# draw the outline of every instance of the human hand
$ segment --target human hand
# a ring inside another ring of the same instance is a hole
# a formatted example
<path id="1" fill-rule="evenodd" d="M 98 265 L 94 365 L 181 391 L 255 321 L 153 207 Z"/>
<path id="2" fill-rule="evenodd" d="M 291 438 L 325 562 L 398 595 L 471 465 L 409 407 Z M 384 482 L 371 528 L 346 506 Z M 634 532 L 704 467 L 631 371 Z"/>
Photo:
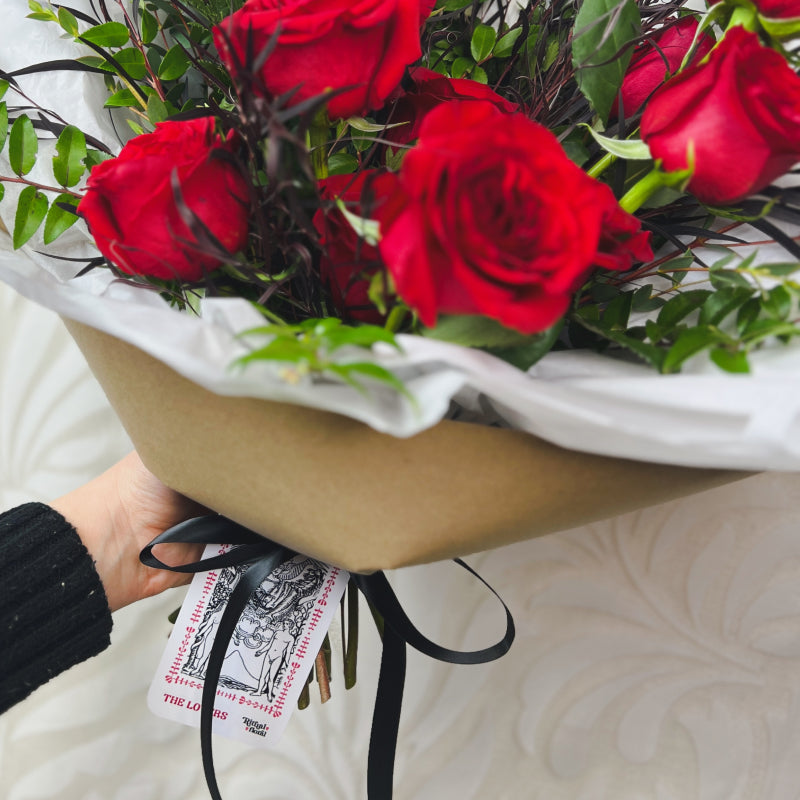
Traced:
<path id="1" fill-rule="evenodd" d="M 49 504 L 74 526 L 93 559 L 104 587 L 110 608 L 114 611 L 136 601 L 190 581 L 191 575 L 150 568 L 139 562 L 139 551 L 160 533 L 186 519 L 208 513 L 203 507 L 168 488 L 146 469 L 136 452 L 130 454 L 94 480 Z M 202 545 L 182 544 L 162 545 L 159 557 L 167 563 L 175 565 L 199 560 L 202 550 Z"/>

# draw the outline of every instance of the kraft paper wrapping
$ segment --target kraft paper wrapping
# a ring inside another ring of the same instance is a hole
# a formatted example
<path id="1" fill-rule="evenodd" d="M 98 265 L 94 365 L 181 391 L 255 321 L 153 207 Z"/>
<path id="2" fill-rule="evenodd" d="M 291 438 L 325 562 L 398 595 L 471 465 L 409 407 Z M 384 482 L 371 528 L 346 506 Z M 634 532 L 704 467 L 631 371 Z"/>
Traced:
<path id="1" fill-rule="evenodd" d="M 582 454 L 557 448 L 523 432 L 445 421 L 411 438 L 402 439 L 377 432 L 362 423 L 340 415 L 294 405 L 251 398 L 226 397 L 209 392 L 133 346 L 85 325 L 65 321 L 147 466 L 169 486 L 282 544 L 354 572 L 368 572 L 462 555 L 590 522 L 736 479 L 741 473 L 663 466 Z"/>

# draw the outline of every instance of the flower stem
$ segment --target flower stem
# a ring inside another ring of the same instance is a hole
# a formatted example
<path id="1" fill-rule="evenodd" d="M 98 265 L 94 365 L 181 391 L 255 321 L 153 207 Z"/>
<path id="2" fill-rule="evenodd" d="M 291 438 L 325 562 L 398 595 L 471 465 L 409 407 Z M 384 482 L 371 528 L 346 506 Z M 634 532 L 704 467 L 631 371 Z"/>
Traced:
<path id="1" fill-rule="evenodd" d="M 605 153 L 592 167 L 586 170 L 586 173 L 593 178 L 597 178 L 616 161 L 616 156 L 610 153 Z"/>
<path id="2" fill-rule="evenodd" d="M 619 201 L 619 205 L 628 213 L 632 213 L 639 209 L 656 191 L 664 186 L 664 174 L 659 168 L 654 168 L 631 187 Z"/>

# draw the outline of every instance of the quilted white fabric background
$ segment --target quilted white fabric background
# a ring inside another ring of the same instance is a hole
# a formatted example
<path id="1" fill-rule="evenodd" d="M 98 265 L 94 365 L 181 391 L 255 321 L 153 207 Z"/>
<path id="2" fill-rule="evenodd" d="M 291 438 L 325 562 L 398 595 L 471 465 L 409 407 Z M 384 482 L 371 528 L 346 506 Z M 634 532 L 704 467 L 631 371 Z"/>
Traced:
<path id="1" fill-rule="evenodd" d="M 800 475 L 759 476 L 688 499 L 468 559 L 502 594 L 514 612 L 519 636 L 508 657 L 485 667 L 453 667 L 411 655 L 396 771 L 397 800 L 484 800 L 490 798 L 553 800 L 796 800 L 800 791 Z M 13 800 L 201 800 L 206 797 L 196 732 L 151 716 L 145 705 L 146 690 L 168 631 L 166 616 L 180 601 L 179 591 L 118 613 L 109 651 L 55 680 L 0 718 L 0 799 Z M 0 507 L 6 508 L 29 499 L 50 499 L 93 476 L 127 450 L 126 438 L 57 319 L 0 286 Z M 334 677 L 332 702 L 296 714 L 279 749 L 268 752 L 216 741 L 222 795 L 235 800 L 353 800 L 365 797 L 366 750 L 377 669 L 377 640 L 364 614 L 359 685 L 347 695 Z M 443 564 L 394 573 L 395 588 L 425 632 L 451 646 L 477 646 L 490 642 L 502 625 L 502 612 L 459 571 Z"/>

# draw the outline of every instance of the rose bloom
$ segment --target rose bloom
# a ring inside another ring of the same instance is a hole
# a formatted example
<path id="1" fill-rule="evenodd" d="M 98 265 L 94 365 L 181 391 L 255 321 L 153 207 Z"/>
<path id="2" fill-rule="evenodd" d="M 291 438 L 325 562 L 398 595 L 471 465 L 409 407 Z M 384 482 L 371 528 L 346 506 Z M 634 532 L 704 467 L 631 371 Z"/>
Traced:
<path id="1" fill-rule="evenodd" d="M 348 89 L 330 99 L 328 108 L 329 116 L 334 119 L 363 114 L 370 109 L 379 108 L 399 83 L 406 67 L 421 55 L 420 28 L 432 5 L 426 0 L 361 0 L 357 4 L 347 0 L 248 0 L 241 9 L 223 20 L 214 30 L 214 42 L 227 69 L 235 76 L 242 65 L 247 69 L 248 41 L 252 42 L 251 58 L 256 59 L 280 27 L 274 50 L 266 60 L 260 72 L 261 80 L 273 96 L 298 89 L 291 102 L 298 103 L 332 89 Z"/>
<path id="2" fill-rule="evenodd" d="M 383 318 L 368 297 L 369 280 L 383 265 L 377 248 L 368 244 L 358 235 L 339 209 L 334 207 L 329 209 L 319 208 L 312 221 L 320 235 L 320 243 L 323 248 L 323 255 L 320 262 L 320 275 L 323 283 L 329 291 L 334 308 L 346 319 L 381 325 Z M 361 200 L 365 187 L 369 187 L 367 194 L 371 196 L 374 208 L 379 208 L 383 202 L 384 189 L 387 177 L 393 187 L 394 182 L 392 176 L 379 174 L 374 170 L 366 170 L 355 175 L 336 175 L 320 181 L 320 194 L 323 200 L 343 199 L 349 212 L 357 215 L 373 213 L 373 208 L 362 208 Z"/>
<path id="3" fill-rule="evenodd" d="M 624 113 L 628 117 L 638 113 L 652 93 L 664 83 L 668 76 L 677 72 L 692 43 L 698 27 L 698 21 L 689 15 L 657 31 L 635 49 L 621 87 L 621 91 Z M 715 41 L 705 33 L 700 39 L 692 59 L 692 63 L 698 61 L 709 53 Z M 618 116 L 618 104 L 615 100 L 611 113 L 612 119 Z"/>
<path id="4" fill-rule="evenodd" d="M 489 102 L 451 101 L 429 112 L 422 125 L 417 145 L 407 152 L 393 191 L 376 213 L 381 225 L 380 252 L 402 298 L 417 312 L 424 325 L 433 326 L 439 313 L 484 315 L 528 335 L 550 328 L 567 310 L 573 295 L 595 266 L 617 271 L 631 268 L 634 259 L 651 259 L 648 234 L 641 232 L 638 220 L 622 210 L 608 187 L 589 177 L 568 158 L 552 132 L 520 114 L 505 115 Z"/>
<path id="5" fill-rule="evenodd" d="M 751 0 L 757 11 L 762 16 L 769 19 L 800 19 L 800 0 Z M 720 0 L 712 0 L 707 4 L 714 5 Z M 733 7 L 738 4 L 732 3 Z"/>
<path id="6" fill-rule="evenodd" d="M 388 128 L 384 137 L 398 144 L 406 144 L 417 138 L 422 121 L 431 110 L 444 102 L 456 99 L 463 100 L 488 100 L 505 113 L 513 113 L 519 110 L 518 104 L 506 100 L 487 86 L 468 79 L 455 79 L 444 76 L 432 70 L 421 67 L 414 67 L 409 70 L 409 89 L 396 91 L 392 99 L 392 110 L 390 124 L 405 123 L 396 127 Z"/>
<path id="7" fill-rule="evenodd" d="M 232 149 L 232 144 L 215 134 L 215 118 L 206 117 L 187 121 L 160 122 L 153 133 L 141 135 L 129 141 L 116 158 L 100 163 L 91 170 L 87 185 L 87 191 L 78 208 L 102 254 L 127 274 L 195 281 L 219 265 L 220 259 L 206 253 L 179 214 L 172 182 L 172 173 L 176 173 L 183 201 L 228 253 L 235 253 L 247 244 L 249 211 L 247 182 L 235 166 L 214 155 Z"/>
<path id="8" fill-rule="evenodd" d="M 688 68 L 667 82 L 650 100 L 641 121 L 641 133 L 654 158 L 661 160 L 666 171 L 688 168 L 690 149 L 694 152 L 695 171 L 687 188 L 702 202 L 719 205 L 734 203 L 760 190 L 785 173 L 800 159 L 800 79 L 779 53 L 760 44 L 757 36 L 741 27 L 731 28 L 705 62 Z"/>

